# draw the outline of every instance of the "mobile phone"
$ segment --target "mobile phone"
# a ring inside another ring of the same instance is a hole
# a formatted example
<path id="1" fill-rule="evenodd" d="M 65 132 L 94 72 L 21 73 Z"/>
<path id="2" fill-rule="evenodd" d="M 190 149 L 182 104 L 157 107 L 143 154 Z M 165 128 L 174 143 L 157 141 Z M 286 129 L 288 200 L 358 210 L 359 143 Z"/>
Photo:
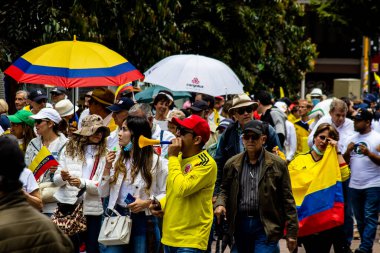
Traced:
<path id="1" fill-rule="evenodd" d="M 155 210 L 160 211 L 158 210 L 162 210 L 161 205 L 158 199 L 154 196 L 152 196 L 153 205 L 154 203 L 156 205 L 154 209 Z"/>
<path id="2" fill-rule="evenodd" d="M 130 204 L 134 202 L 136 200 L 135 197 L 134 197 L 129 193 L 128 193 L 124 201 L 125 203 L 129 205 Z"/>

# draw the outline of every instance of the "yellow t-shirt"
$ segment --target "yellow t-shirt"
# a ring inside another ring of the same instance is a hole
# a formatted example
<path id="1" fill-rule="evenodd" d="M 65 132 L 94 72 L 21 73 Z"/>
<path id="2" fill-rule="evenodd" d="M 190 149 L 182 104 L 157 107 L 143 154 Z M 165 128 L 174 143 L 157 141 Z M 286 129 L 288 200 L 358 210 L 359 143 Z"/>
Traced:
<path id="1" fill-rule="evenodd" d="M 217 172 L 217 166 L 213 158 L 205 150 L 196 155 L 182 160 L 181 154 L 179 157 L 169 157 L 169 170 L 167 180 L 167 189 L 166 196 L 160 200 L 161 205 L 164 212 L 163 225 L 163 231 L 162 244 L 174 247 L 185 247 L 206 250 L 207 248 L 213 217 L 213 212 L 212 199 Z"/>
<path id="2" fill-rule="evenodd" d="M 296 153 L 304 153 L 309 151 L 310 149 L 310 147 L 308 145 L 308 137 L 310 133 L 310 124 L 314 121 L 313 119 L 308 121 L 309 122 L 304 122 L 299 119 L 294 122 L 295 130 L 296 130 L 297 146 Z"/>

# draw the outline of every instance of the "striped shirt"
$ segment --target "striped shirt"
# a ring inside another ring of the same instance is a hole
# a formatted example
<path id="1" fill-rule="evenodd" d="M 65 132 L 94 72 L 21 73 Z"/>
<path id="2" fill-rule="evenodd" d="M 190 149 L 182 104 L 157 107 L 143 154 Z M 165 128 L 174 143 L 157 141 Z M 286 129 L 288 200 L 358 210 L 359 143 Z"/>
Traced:
<path id="1" fill-rule="evenodd" d="M 243 167 L 240 180 L 240 191 L 239 212 L 241 215 L 254 216 L 259 216 L 258 208 L 259 204 L 258 188 L 260 171 L 262 166 L 264 152 L 262 150 L 259 157 L 255 164 L 251 164 L 249 160 L 247 153 L 245 155 L 243 163 Z"/>

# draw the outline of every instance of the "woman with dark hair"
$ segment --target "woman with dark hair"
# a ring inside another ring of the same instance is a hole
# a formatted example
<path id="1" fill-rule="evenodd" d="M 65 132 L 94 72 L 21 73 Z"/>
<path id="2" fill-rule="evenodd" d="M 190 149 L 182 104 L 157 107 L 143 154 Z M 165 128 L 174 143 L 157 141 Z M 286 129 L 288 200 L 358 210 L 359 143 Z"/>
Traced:
<path id="1" fill-rule="evenodd" d="M 18 141 L 20 149 L 24 152 L 25 152 L 28 145 L 31 140 L 36 137 L 35 133 L 33 128 L 35 123 L 34 119 L 28 117 L 34 115 L 29 111 L 23 110 L 19 110 L 13 115 L 9 115 L 8 117 L 11 123 L 11 128 L 10 133 L 16 137 Z"/>
<path id="2" fill-rule="evenodd" d="M 168 130 L 168 125 L 167 116 L 169 112 L 169 110 L 172 110 L 174 106 L 174 99 L 173 95 L 170 91 L 164 90 L 160 90 L 154 99 L 153 103 L 153 107 L 155 110 L 155 114 L 154 121 L 160 126 L 161 130 L 169 131 Z"/>
<path id="3" fill-rule="evenodd" d="M 341 182 L 346 181 L 350 175 L 350 171 L 342 155 L 338 150 L 337 143 L 339 140 L 339 134 L 333 126 L 327 123 L 321 123 L 315 131 L 313 138 L 313 145 L 311 151 L 306 153 L 300 154 L 291 161 L 288 167 L 292 182 L 293 193 L 297 194 L 311 185 L 316 185 L 310 182 L 314 178 L 311 176 L 326 171 L 318 169 L 321 165 L 328 166 L 328 170 L 332 173 L 336 171 L 340 172 L 339 178 L 341 178 Z M 329 253 L 332 245 L 334 245 L 334 251 L 338 253 L 344 253 L 349 252 L 349 246 L 346 242 L 343 227 L 335 220 L 330 222 L 328 219 L 329 215 L 325 213 L 325 217 L 322 219 L 325 225 L 303 223 L 303 231 L 316 231 L 313 233 L 305 233 L 306 235 L 298 238 L 298 242 L 303 245 L 307 253 Z M 309 207 L 300 206 L 301 210 L 298 213 L 300 224 L 306 220 L 305 215 L 310 216 L 319 214 L 322 210 L 313 210 L 315 203 L 309 203 Z M 340 196 L 339 200 L 328 192 L 323 192 L 324 188 L 311 193 L 324 194 L 327 203 L 332 195 L 334 207 L 336 205 L 335 201 L 343 201 L 341 184 L 336 184 L 340 189 L 337 194 Z M 298 175 L 296 171 L 308 171 L 308 178 L 302 178 L 302 183 L 299 178 L 294 178 L 293 175 Z M 326 153 L 328 158 L 330 154 L 336 154 L 335 162 L 330 162 L 324 159 Z M 313 199 L 315 202 L 317 198 L 312 197 L 307 200 Z M 343 205 L 341 209 L 343 217 Z M 321 227 L 329 227 L 327 230 Z M 297 198 L 295 198 L 298 206 Z M 306 228 L 311 226 L 314 228 Z M 337 177 L 337 182 L 339 181 Z"/>
<path id="4" fill-rule="evenodd" d="M 59 161 L 58 169 L 55 173 L 54 178 L 54 182 L 59 188 L 54 196 L 59 201 L 58 205 L 63 207 L 63 204 L 78 204 L 83 201 L 83 213 L 86 219 L 87 225 L 87 229 L 82 238 L 77 234 L 70 236 L 75 248 L 75 252 L 79 252 L 79 247 L 81 240 L 84 240 L 86 247 L 86 252 L 90 253 L 99 252 L 98 236 L 100 231 L 102 218 L 103 209 L 98 184 L 101 180 L 101 178 L 106 161 L 106 138 L 110 132 L 108 127 L 103 126 L 103 119 L 98 115 L 93 114 L 85 117 L 82 122 L 81 128 L 73 133 L 68 142 Z"/>
<path id="5" fill-rule="evenodd" d="M 148 146 L 140 148 L 138 144 L 138 140 L 140 136 L 151 138 L 151 129 L 147 119 L 140 117 L 128 117 L 123 123 L 122 127 L 119 133 L 119 143 L 121 150 L 116 155 L 115 151 L 109 152 L 107 156 L 107 162 L 104 171 L 102 184 L 101 182 L 103 196 L 109 196 L 108 211 L 116 210 L 123 215 L 130 214 L 132 221 L 132 231 L 129 245 L 107 246 L 104 252 L 129 252 L 141 253 L 150 252 L 158 252 L 160 241 L 160 234 L 156 217 L 152 216 L 148 208 L 151 202 L 150 196 L 154 196 L 160 199 L 165 195 L 166 187 L 167 167 L 162 165 L 160 157 L 155 154 L 152 146 Z M 153 236 L 154 249 L 148 249 L 147 243 Z M 127 196 L 132 196 L 135 200 L 131 203 L 126 200 Z"/>
<path id="6" fill-rule="evenodd" d="M 61 118 L 58 112 L 51 108 L 43 108 L 36 114 L 28 117 L 34 119 L 37 137 L 31 140 L 26 148 L 25 159 L 26 166 L 27 168 L 37 155 L 43 146 L 47 148 L 57 161 L 58 160 L 67 141 L 67 139 L 63 134 L 58 131 L 58 126 L 61 122 Z M 56 189 L 53 180 L 54 173 L 57 169 L 57 166 L 52 166 L 37 180 L 40 187 L 42 201 L 43 203 L 43 213 L 50 216 L 57 207 L 57 203 L 53 196 Z"/>

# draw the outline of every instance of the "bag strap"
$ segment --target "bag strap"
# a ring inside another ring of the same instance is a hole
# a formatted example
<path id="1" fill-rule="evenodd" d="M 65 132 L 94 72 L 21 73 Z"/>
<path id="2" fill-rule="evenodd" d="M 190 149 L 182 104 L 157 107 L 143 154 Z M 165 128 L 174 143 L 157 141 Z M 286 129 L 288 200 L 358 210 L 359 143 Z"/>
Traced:
<path id="1" fill-rule="evenodd" d="M 93 176 L 94 177 L 96 170 L 97 169 L 100 158 L 100 155 L 96 155 L 93 168 L 89 179 L 92 180 Z"/>

